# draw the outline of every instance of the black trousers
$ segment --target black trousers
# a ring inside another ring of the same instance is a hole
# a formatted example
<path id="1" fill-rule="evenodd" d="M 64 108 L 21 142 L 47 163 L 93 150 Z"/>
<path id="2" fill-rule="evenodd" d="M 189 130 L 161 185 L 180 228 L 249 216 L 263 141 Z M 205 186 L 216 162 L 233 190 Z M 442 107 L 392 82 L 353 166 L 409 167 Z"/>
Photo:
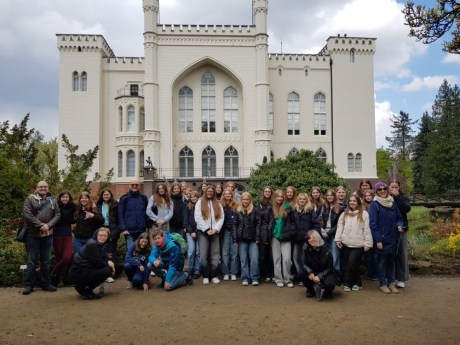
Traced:
<path id="1" fill-rule="evenodd" d="M 101 284 L 110 276 L 112 272 L 109 266 L 102 268 L 94 268 L 89 270 L 85 272 L 74 271 L 70 270 L 69 277 L 72 283 L 75 284 L 75 289 L 78 291 L 88 290 L 91 291 L 95 288 Z"/>
<path id="2" fill-rule="evenodd" d="M 328 292 L 332 292 L 335 288 L 336 284 L 335 285 L 336 277 L 334 272 L 331 272 L 327 274 L 321 280 L 321 284 L 324 289 Z M 314 282 L 307 278 L 305 281 L 305 285 L 308 291 L 314 291 L 313 286 L 314 286 Z"/>
<path id="3" fill-rule="evenodd" d="M 360 275 L 359 265 L 364 252 L 364 248 L 351 248 L 343 245 L 341 251 L 341 260 L 342 268 L 344 283 L 346 286 L 351 287 L 354 285 L 362 286 L 362 283 Z"/>

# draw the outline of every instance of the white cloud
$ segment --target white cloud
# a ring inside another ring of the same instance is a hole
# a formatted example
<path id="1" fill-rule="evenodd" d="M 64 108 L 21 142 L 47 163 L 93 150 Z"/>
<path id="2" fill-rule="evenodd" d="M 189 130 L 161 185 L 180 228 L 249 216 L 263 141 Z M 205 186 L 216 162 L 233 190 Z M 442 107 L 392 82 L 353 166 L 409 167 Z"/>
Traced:
<path id="1" fill-rule="evenodd" d="M 426 111 L 431 112 L 433 104 L 433 102 L 429 102 L 429 103 L 424 104 L 422 108 L 423 111 Z"/>
<path id="2" fill-rule="evenodd" d="M 430 76 L 421 78 L 419 77 L 414 78 L 411 82 L 403 86 L 402 89 L 403 91 L 412 92 L 419 91 L 423 89 L 438 89 L 444 80 L 445 79 L 451 84 L 457 83 L 458 77 L 450 75 L 445 76 Z"/>
<path id="3" fill-rule="evenodd" d="M 446 54 L 441 61 L 443 63 L 455 63 L 460 64 L 460 54 Z"/>
<path id="4" fill-rule="evenodd" d="M 384 137 L 391 135 L 391 123 L 390 119 L 394 114 L 391 110 L 391 102 L 386 100 L 382 101 L 384 102 L 379 102 L 375 101 L 375 119 L 376 141 L 376 148 L 382 147 L 386 147 L 388 144 Z"/>
<path id="5" fill-rule="evenodd" d="M 397 82 L 393 81 L 387 81 L 389 80 L 382 81 L 376 80 L 374 84 L 374 87 L 375 91 L 380 91 L 386 89 L 396 90 L 400 88 L 400 87 Z"/>

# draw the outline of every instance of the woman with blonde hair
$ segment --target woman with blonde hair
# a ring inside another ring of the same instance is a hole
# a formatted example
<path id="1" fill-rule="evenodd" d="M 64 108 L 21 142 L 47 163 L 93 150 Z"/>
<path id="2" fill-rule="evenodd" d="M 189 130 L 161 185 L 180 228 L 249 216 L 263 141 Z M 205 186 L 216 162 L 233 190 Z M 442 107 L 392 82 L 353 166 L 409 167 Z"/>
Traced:
<path id="1" fill-rule="evenodd" d="M 241 194 L 241 201 L 237 209 L 236 217 L 233 228 L 233 240 L 238 246 L 241 265 L 241 277 L 242 285 L 245 286 L 249 285 L 250 283 L 254 286 L 258 286 L 260 277 L 258 244 L 260 241 L 260 216 L 256 208 L 254 208 L 251 195 L 247 192 Z"/>
<path id="2" fill-rule="evenodd" d="M 89 192 L 84 191 L 79 196 L 74 216 L 75 222 L 76 223 L 74 231 L 74 253 L 78 252 L 82 246 L 84 246 L 89 239 L 93 237 L 94 234 L 99 227 L 103 225 L 104 219 L 100 213 L 95 203 L 92 202 Z"/>
<path id="3" fill-rule="evenodd" d="M 219 261 L 220 252 L 219 237 L 219 233 L 223 225 L 224 219 L 224 212 L 222 206 L 215 197 L 215 187 L 211 185 L 208 185 L 203 196 L 198 201 L 195 207 L 195 220 L 197 224 L 199 245 L 200 249 L 200 256 L 203 278 L 203 284 L 206 285 L 211 281 L 215 285 L 221 283 L 217 276 L 217 269 Z"/>
<path id="4" fill-rule="evenodd" d="M 221 270 L 223 275 L 223 279 L 226 281 L 230 279 L 234 281 L 237 279 L 237 274 L 239 270 L 238 259 L 238 247 L 232 238 L 233 228 L 236 217 L 236 211 L 238 206 L 233 189 L 231 188 L 226 188 L 223 193 L 222 198 L 220 202 L 224 211 L 224 222 L 219 235 L 220 236 L 221 256 Z"/>
<path id="5" fill-rule="evenodd" d="M 293 235 L 292 230 L 292 226 L 288 226 L 288 222 L 292 222 L 292 209 L 289 203 L 285 201 L 283 190 L 275 190 L 273 197 L 273 204 L 268 227 L 271 240 L 272 251 L 274 266 L 274 277 L 277 286 L 281 288 L 285 286 L 291 288 L 294 286 L 291 279 L 291 269 L 292 265 L 291 258 L 291 242 Z"/>

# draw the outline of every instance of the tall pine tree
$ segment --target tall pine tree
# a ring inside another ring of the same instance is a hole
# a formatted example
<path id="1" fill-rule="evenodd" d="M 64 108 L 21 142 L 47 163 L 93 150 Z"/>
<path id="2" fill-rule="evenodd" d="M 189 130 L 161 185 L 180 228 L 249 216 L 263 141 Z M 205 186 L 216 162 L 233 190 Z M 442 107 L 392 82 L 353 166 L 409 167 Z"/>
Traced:
<path id="1" fill-rule="evenodd" d="M 395 158 L 406 160 L 409 160 L 410 156 L 413 139 L 413 135 L 414 131 L 411 126 L 418 121 L 412 121 L 408 113 L 401 111 L 400 112 L 399 116 L 393 115 L 390 120 L 392 123 L 391 128 L 394 129 L 390 132 L 393 135 L 385 138 L 389 143 L 390 147 L 394 153 Z"/>
<path id="2" fill-rule="evenodd" d="M 415 192 L 424 192 L 424 186 L 422 180 L 422 176 L 423 166 L 422 162 L 429 144 L 429 140 L 428 135 L 432 132 L 433 128 L 433 122 L 431 117 L 426 111 L 421 118 L 419 126 L 419 133 L 415 136 L 413 146 L 413 183 Z"/>

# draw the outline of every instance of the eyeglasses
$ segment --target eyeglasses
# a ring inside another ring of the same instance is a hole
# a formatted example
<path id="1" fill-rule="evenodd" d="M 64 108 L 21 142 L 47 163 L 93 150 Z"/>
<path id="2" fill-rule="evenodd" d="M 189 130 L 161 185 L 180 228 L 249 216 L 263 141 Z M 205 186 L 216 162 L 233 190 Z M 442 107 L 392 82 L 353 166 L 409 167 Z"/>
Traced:
<path id="1" fill-rule="evenodd" d="M 377 191 L 385 191 L 389 190 L 385 187 L 380 187 L 382 188 L 378 188 Z"/>
<path id="2" fill-rule="evenodd" d="M 108 235 L 106 234 L 97 234 L 98 237 L 108 237 Z"/>

